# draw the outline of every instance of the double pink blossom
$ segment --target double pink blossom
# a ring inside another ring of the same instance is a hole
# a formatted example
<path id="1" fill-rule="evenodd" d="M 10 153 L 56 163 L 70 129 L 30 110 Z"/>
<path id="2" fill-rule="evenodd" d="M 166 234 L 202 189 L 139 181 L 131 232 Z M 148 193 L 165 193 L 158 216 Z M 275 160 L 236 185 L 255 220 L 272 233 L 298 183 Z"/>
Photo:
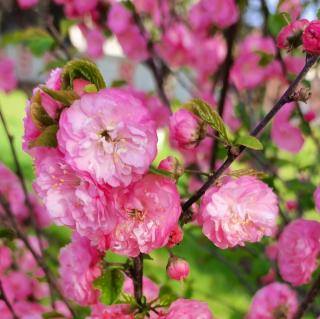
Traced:
<path id="1" fill-rule="evenodd" d="M 213 187 L 206 192 L 202 199 L 198 219 L 203 228 L 203 233 L 217 246 L 223 249 L 239 245 L 243 246 L 247 242 L 255 242 L 260 241 L 263 236 L 270 236 L 274 234 L 276 229 L 276 221 L 278 214 L 278 208 L 277 197 L 268 186 L 254 177 L 247 176 L 243 176 L 237 179 L 228 181 L 220 187 Z"/>
<path id="2" fill-rule="evenodd" d="M 302 36 L 303 47 L 306 52 L 312 54 L 316 55 L 320 55 L 320 21 L 318 20 L 314 20 L 316 21 L 311 21 L 307 27 L 305 29 Z"/>

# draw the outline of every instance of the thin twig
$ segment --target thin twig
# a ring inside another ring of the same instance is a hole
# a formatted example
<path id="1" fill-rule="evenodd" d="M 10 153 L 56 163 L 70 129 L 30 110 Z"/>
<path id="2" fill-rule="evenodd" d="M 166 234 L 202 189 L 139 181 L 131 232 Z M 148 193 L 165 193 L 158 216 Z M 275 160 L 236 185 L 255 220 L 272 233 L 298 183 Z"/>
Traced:
<path id="1" fill-rule="evenodd" d="M 143 254 L 138 254 L 140 255 L 134 258 L 133 259 L 133 266 L 132 277 L 134 289 L 134 296 L 138 304 L 140 305 L 143 294 Z"/>
<path id="2" fill-rule="evenodd" d="M 318 56 L 307 55 L 305 65 L 294 81 L 293 81 L 285 92 L 271 109 L 251 132 L 251 136 L 257 136 L 268 124 L 279 110 L 287 103 L 292 101 L 292 96 L 297 86 L 307 73 L 310 69 L 318 60 Z M 237 153 L 233 152 L 229 150 L 227 159 L 224 162 L 219 168 L 212 176 L 208 178 L 207 182 L 197 191 L 182 205 L 183 213 L 181 218 L 183 218 L 183 214 L 192 206 L 192 204 L 199 200 L 203 195 L 210 187 L 223 173 L 240 155 L 246 148 L 245 146 L 240 146 Z"/>
<path id="3" fill-rule="evenodd" d="M 30 252 L 38 265 L 44 272 L 48 281 L 48 284 L 52 286 L 57 293 L 61 299 L 66 305 L 71 313 L 76 319 L 76 315 L 68 300 L 64 296 L 61 291 L 59 287 L 55 281 L 53 276 L 50 270 L 42 258 L 42 256 L 39 256 L 30 243 L 27 237 L 24 232 L 21 228 L 11 210 L 11 209 L 4 196 L 0 192 L 0 203 L 3 208 L 6 215 L 12 227 L 16 233 L 17 237 L 22 240 L 22 241 L 26 247 Z"/>
<path id="4" fill-rule="evenodd" d="M 1 280 L 0 281 L 0 299 L 3 300 L 7 307 L 11 313 L 14 319 L 19 319 L 19 318 L 15 312 L 14 308 L 13 307 L 8 299 L 4 290 L 3 287 Z"/>

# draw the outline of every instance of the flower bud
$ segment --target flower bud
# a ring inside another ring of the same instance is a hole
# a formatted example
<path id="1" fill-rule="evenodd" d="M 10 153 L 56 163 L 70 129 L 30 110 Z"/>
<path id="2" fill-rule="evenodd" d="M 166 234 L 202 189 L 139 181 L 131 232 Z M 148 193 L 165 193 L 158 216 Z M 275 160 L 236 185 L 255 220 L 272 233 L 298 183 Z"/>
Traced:
<path id="1" fill-rule="evenodd" d="M 206 123 L 187 110 L 181 109 L 173 114 L 170 119 L 170 138 L 173 146 L 184 149 L 191 149 L 198 145 L 201 140 L 206 136 L 207 132 L 207 127 Z"/>
<path id="2" fill-rule="evenodd" d="M 301 19 L 301 20 L 294 21 L 294 22 L 284 27 L 280 32 L 277 39 L 277 44 L 279 48 L 290 50 L 297 47 L 302 44 L 301 40 L 302 34 L 304 30 L 307 26 L 309 22 L 309 21 L 305 19 Z"/>
<path id="3" fill-rule="evenodd" d="M 172 248 L 181 242 L 183 238 L 183 232 L 180 226 L 178 225 L 176 225 L 176 226 L 171 232 L 169 236 L 169 241 L 168 239 L 167 247 Z"/>
<path id="4" fill-rule="evenodd" d="M 298 204 L 297 201 L 293 200 L 288 200 L 287 202 L 286 200 L 285 206 L 286 204 L 286 209 L 291 212 L 296 210 L 298 208 Z"/>
<path id="5" fill-rule="evenodd" d="M 83 96 L 81 95 L 85 94 L 85 87 L 90 84 L 92 83 L 88 81 L 87 80 L 78 78 L 73 80 L 73 88 L 76 93 L 80 96 Z"/>
<path id="6" fill-rule="evenodd" d="M 172 156 L 168 156 L 168 157 L 161 161 L 158 168 L 169 172 L 173 174 L 173 176 L 176 180 L 180 178 L 179 177 L 183 175 L 184 171 L 184 169 L 183 167 L 178 160 L 178 159 Z"/>
<path id="7" fill-rule="evenodd" d="M 187 261 L 181 258 L 175 256 L 171 256 L 169 260 L 167 267 L 167 273 L 170 278 L 174 280 L 182 280 L 186 278 L 189 274 L 190 268 L 189 270 L 189 265 Z"/>
<path id="8" fill-rule="evenodd" d="M 304 50 L 308 53 L 316 55 L 320 55 L 320 21 L 313 21 L 309 23 L 309 24 L 305 29 L 302 36 L 303 46 Z"/>
<path id="9" fill-rule="evenodd" d="M 315 112 L 313 111 L 309 111 L 305 113 L 304 116 L 304 120 L 309 123 L 313 121 L 317 116 Z"/>

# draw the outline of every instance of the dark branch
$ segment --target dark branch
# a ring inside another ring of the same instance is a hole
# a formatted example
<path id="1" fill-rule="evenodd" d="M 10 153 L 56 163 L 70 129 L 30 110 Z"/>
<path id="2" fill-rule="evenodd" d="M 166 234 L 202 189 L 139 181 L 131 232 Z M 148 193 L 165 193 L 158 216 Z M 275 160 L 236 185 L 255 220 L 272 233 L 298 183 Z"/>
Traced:
<path id="1" fill-rule="evenodd" d="M 14 319 L 19 319 L 19 318 L 15 312 L 13 307 L 8 299 L 4 290 L 3 287 L 1 280 L 0 281 L 0 299 L 3 300 L 7 307 L 11 313 Z"/>
<path id="2" fill-rule="evenodd" d="M 140 255 L 134 258 L 133 259 L 133 266 L 132 277 L 134 288 L 134 296 L 136 300 L 139 305 L 141 304 L 141 299 L 143 295 L 143 254 L 138 254 Z"/>

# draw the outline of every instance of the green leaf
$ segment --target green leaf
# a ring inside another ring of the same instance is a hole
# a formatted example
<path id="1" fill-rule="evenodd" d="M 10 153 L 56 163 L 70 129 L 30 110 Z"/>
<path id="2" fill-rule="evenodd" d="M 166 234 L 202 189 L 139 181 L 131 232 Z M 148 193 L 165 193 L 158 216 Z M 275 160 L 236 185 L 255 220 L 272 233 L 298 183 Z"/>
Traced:
<path id="1" fill-rule="evenodd" d="M 238 145 L 242 145 L 248 148 L 256 150 L 261 150 L 263 149 L 263 145 L 262 144 L 256 137 L 249 135 L 246 135 L 238 137 L 235 144 Z"/>
<path id="2" fill-rule="evenodd" d="M 316 15 L 318 20 L 320 20 L 320 7 L 317 11 Z"/>
<path id="3" fill-rule="evenodd" d="M 273 36 L 277 36 L 282 28 L 287 25 L 287 23 L 282 14 L 276 13 L 278 14 L 271 15 L 269 16 L 268 21 L 268 25 L 269 29 Z"/>
<path id="4" fill-rule="evenodd" d="M 95 85 L 96 84 L 89 84 L 84 87 L 84 92 L 87 93 L 96 93 L 98 91 Z"/>
<path id="5" fill-rule="evenodd" d="M 33 141 L 29 143 L 29 148 L 37 147 L 41 146 L 50 147 L 56 147 L 57 145 L 57 141 L 56 134 L 58 130 L 58 126 L 56 123 L 45 128 L 40 135 L 40 136 Z"/>
<path id="6" fill-rule="evenodd" d="M 215 130 L 219 133 L 220 137 L 228 144 L 230 144 L 230 140 L 227 132 L 227 128 L 219 114 L 215 111 L 211 105 L 204 101 L 200 99 L 192 99 L 192 100 L 188 102 L 183 106 L 187 109 L 188 109 L 207 123 Z"/>
<path id="7" fill-rule="evenodd" d="M 153 258 L 148 254 L 143 254 L 143 259 L 146 260 L 153 260 Z"/>
<path id="8" fill-rule="evenodd" d="M 64 66 L 66 63 L 66 61 L 61 59 L 58 59 L 51 61 L 47 63 L 43 69 L 42 73 L 45 72 L 47 72 L 52 70 L 56 68 L 60 68 Z"/>
<path id="9" fill-rule="evenodd" d="M 114 80 L 113 82 L 112 80 L 111 87 L 116 88 L 126 86 L 128 83 L 124 80 Z"/>
<path id="10" fill-rule="evenodd" d="M 41 90 L 43 91 L 51 97 L 56 100 L 60 102 L 64 105 L 66 106 L 70 106 L 75 100 L 79 99 L 79 97 L 74 91 L 70 90 L 62 90 L 58 91 L 52 90 L 44 86 L 41 86 Z"/>
<path id="11" fill-rule="evenodd" d="M 45 319 L 61 318 L 65 318 L 66 317 L 62 314 L 56 311 L 50 311 L 52 312 L 47 312 L 42 314 L 42 318 Z"/>
<path id="12" fill-rule="evenodd" d="M 2 38 L 0 42 L 0 47 L 3 47 L 9 44 L 21 44 L 26 46 L 30 49 L 33 54 L 37 56 L 41 56 L 45 53 L 53 48 L 55 41 L 47 31 L 43 29 L 31 27 L 21 31 L 17 31 L 5 34 Z"/>
<path id="13" fill-rule="evenodd" d="M 165 294 L 160 297 L 159 304 L 162 307 L 169 307 L 173 301 L 174 302 L 177 299 L 176 296 L 169 294 Z"/>
<path id="14" fill-rule="evenodd" d="M 63 81 L 63 90 L 73 90 L 73 80 L 79 78 L 84 79 L 94 84 L 98 90 L 105 88 L 106 86 L 105 82 L 100 72 L 95 63 L 89 60 L 85 59 L 81 59 L 77 60 L 74 60 L 67 63 L 64 68 L 62 77 Z"/>
<path id="15" fill-rule="evenodd" d="M 101 276 L 94 281 L 93 286 L 101 291 L 101 296 L 100 298 L 102 303 L 108 305 L 114 304 L 117 300 L 118 299 L 121 292 L 124 281 L 124 274 L 118 269 L 109 269 L 109 268 L 104 270 Z"/>
<path id="16" fill-rule="evenodd" d="M 267 53 L 263 51 L 257 50 L 258 51 L 254 51 L 260 56 L 259 65 L 259 66 L 263 67 L 267 66 L 273 61 L 274 57 L 272 54 Z"/>
<path id="17" fill-rule="evenodd" d="M 32 102 L 30 108 L 30 114 L 32 121 L 36 127 L 40 129 L 41 130 L 45 129 L 46 127 L 54 124 L 54 121 L 49 115 L 43 107 L 42 105 L 36 102 Z"/>
<path id="18" fill-rule="evenodd" d="M 4 238 L 6 239 L 13 240 L 16 236 L 15 237 L 15 233 L 12 229 L 4 227 L 1 227 L 0 230 L 0 238 Z"/>

